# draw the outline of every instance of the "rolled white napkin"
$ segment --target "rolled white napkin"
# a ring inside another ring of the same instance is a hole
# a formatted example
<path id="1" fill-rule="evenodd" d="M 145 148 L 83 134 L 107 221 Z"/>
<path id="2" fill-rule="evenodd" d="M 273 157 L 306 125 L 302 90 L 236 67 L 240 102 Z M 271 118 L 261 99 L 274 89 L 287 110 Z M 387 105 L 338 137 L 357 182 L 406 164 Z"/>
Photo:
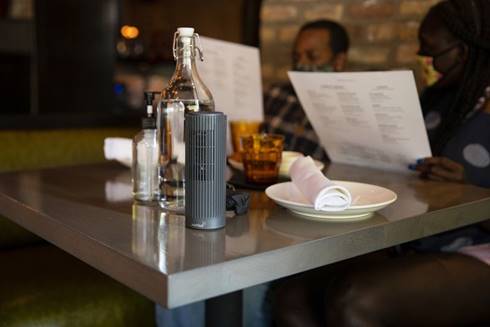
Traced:
<path id="1" fill-rule="evenodd" d="M 328 211 L 342 211 L 346 209 L 351 205 L 352 199 L 350 192 L 344 187 L 337 185 L 324 176 L 322 172 L 317 168 L 312 158 L 308 156 L 309 157 L 301 157 L 295 160 L 291 166 L 289 172 L 294 185 L 305 197 L 310 203 L 314 205 L 315 210 Z"/>
<path id="2" fill-rule="evenodd" d="M 132 140 L 128 138 L 121 138 L 115 137 L 113 138 L 106 138 L 104 141 L 104 155 L 107 160 L 116 160 L 120 162 L 129 167 L 131 166 L 132 162 Z"/>

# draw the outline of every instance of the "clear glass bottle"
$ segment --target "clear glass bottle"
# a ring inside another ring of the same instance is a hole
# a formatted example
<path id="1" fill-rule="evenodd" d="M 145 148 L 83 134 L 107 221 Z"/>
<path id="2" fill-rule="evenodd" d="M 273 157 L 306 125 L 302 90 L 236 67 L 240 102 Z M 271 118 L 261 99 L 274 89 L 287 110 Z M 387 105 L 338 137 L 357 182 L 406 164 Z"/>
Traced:
<path id="1" fill-rule="evenodd" d="M 185 155 L 184 122 L 185 113 L 191 111 L 214 111 L 214 101 L 212 95 L 199 76 L 195 61 L 196 54 L 203 60 L 202 51 L 199 45 L 199 37 L 193 28 L 179 28 L 174 35 L 173 52 L 176 63 L 176 69 L 167 87 L 162 92 L 158 107 L 157 127 L 158 131 L 160 175 L 161 179 L 160 192 L 160 204 L 162 208 L 172 212 L 183 213 L 185 206 L 185 195 L 184 191 L 185 183 Z"/>
<path id="2" fill-rule="evenodd" d="M 134 137 L 132 145 L 133 156 L 132 169 L 133 196 L 136 201 L 147 202 L 157 201 L 159 197 L 159 178 L 158 155 L 158 148 L 156 122 L 152 112 L 151 100 L 149 106 L 147 103 L 148 116 L 142 119 L 142 130 Z"/>

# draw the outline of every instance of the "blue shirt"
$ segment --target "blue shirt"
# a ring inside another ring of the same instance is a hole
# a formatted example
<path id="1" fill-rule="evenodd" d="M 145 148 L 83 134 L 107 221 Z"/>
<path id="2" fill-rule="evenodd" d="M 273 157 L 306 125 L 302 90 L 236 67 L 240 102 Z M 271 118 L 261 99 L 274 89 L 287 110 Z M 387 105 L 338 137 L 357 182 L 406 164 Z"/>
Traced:
<path id="1" fill-rule="evenodd" d="M 490 188 L 490 113 L 483 112 L 479 112 L 472 117 L 459 128 L 443 149 L 442 156 L 446 157 L 463 165 L 465 169 L 465 176 L 468 183 L 488 188 Z"/>
<path id="2" fill-rule="evenodd" d="M 443 149 L 440 155 L 448 158 L 463 165 L 467 182 L 479 186 L 490 188 L 490 113 L 481 111 L 470 118 L 459 127 Z M 454 252 L 465 246 L 490 243 L 490 233 L 477 225 L 472 225 L 407 243 L 401 247 L 415 250 L 419 252 L 431 252 L 435 251 Z M 429 90 L 431 96 L 422 96 L 421 101 L 424 112 L 425 125 L 432 145 L 442 122 L 442 115 L 454 99 L 455 92 L 441 92 L 437 90 Z"/>
<path id="3" fill-rule="evenodd" d="M 478 186 L 490 188 L 490 113 L 480 111 L 474 115 L 459 127 L 449 140 L 438 156 L 446 157 L 463 165 L 465 169 L 466 178 L 467 182 Z M 423 93 L 421 97 L 421 102 L 426 126 L 431 146 L 434 147 L 437 134 L 442 122 L 442 117 L 447 110 L 452 106 L 458 93 L 458 89 L 446 89 L 428 88 Z"/>

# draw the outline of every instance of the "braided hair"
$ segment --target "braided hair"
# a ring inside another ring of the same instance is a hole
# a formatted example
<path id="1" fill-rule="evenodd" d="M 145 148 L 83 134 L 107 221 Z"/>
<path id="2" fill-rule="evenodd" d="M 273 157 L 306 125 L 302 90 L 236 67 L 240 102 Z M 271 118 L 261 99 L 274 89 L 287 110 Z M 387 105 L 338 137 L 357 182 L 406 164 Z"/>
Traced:
<path id="1" fill-rule="evenodd" d="M 490 85 L 490 0 L 446 0 L 439 3 L 431 9 L 442 18 L 448 30 L 468 47 L 468 53 L 460 86 L 452 106 L 448 108 L 444 115 L 434 143 L 434 152 L 439 155 L 456 130 L 469 116 L 473 114 L 473 110 L 478 100 L 483 94 L 486 87 Z"/>

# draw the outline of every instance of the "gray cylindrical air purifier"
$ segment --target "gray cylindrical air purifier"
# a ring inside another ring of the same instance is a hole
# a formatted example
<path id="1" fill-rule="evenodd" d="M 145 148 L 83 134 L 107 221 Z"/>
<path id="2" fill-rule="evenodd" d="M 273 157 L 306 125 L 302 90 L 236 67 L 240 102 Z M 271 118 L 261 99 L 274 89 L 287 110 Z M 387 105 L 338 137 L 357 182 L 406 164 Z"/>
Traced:
<path id="1" fill-rule="evenodd" d="M 217 229 L 225 226 L 225 212 L 226 190 L 225 178 L 226 158 L 226 131 L 227 123 L 226 116 L 219 112 L 192 112 L 185 115 L 185 148 L 186 154 L 185 175 L 186 179 L 185 188 L 186 203 L 185 207 L 186 227 L 201 229 Z"/>

